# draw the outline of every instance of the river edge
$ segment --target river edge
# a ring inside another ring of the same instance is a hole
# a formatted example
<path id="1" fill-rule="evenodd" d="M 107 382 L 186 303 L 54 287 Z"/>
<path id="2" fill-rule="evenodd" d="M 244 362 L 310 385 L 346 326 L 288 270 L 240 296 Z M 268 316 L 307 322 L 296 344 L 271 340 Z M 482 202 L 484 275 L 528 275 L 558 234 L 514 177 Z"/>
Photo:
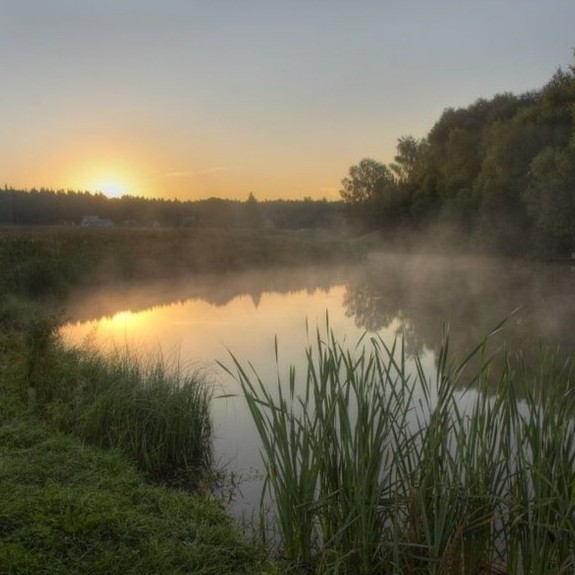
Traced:
<path id="1" fill-rule="evenodd" d="M 151 484 L 118 450 L 101 449 L 87 445 L 78 438 L 61 432 L 39 417 L 32 397 L 19 394 L 15 385 L 22 350 L 8 344 L 2 336 L 3 360 L 0 371 L 0 443 L 2 496 L 0 500 L 1 531 L 0 544 L 0 565 L 10 573 L 31 572 L 40 567 L 47 573 L 90 573 L 99 572 L 128 574 L 153 573 L 248 573 L 277 574 L 283 572 L 271 561 L 269 552 L 256 542 L 247 540 L 217 499 L 201 493 L 192 493 Z"/>

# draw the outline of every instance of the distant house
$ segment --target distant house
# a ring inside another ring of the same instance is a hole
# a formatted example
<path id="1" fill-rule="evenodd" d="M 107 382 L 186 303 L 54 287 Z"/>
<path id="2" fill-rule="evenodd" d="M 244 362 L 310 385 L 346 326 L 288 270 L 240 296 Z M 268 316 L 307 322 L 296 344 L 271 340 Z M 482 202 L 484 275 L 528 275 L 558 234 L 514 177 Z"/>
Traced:
<path id="1" fill-rule="evenodd" d="M 114 226 L 112 220 L 98 217 L 99 216 L 83 216 L 82 220 L 80 225 L 84 227 L 90 227 L 105 228 Z"/>

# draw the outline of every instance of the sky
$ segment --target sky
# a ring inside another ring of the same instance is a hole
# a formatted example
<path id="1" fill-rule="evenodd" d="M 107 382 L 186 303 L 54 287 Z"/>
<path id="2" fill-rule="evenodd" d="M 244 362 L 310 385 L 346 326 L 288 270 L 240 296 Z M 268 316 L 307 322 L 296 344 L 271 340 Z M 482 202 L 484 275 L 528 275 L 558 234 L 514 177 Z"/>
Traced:
<path id="1" fill-rule="evenodd" d="M 217 197 L 245 200 L 252 192 L 257 199 L 339 198 L 340 183 L 352 165 L 367 157 L 386 163 L 393 160 L 397 139 L 402 136 L 425 137 L 445 108 L 466 106 L 501 92 L 521 93 L 542 87 L 559 67 L 572 65 L 575 46 L 575 0 L 0 0 L 0 185 L 18 188 L 42 187 L 189 200 Z"/>

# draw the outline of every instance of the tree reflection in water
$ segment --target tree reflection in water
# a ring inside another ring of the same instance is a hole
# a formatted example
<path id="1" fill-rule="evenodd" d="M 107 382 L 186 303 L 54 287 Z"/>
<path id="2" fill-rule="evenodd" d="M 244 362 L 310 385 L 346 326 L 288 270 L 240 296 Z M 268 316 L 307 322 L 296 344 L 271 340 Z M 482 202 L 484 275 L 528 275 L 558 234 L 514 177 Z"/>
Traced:
<path id="1" fill-rule="evenodd" d="M 572 296 L 575 285 L 575 273 L 567 266 L 467 256 L 379 254 L 371 256 L 367 266 L 347 282 L 343 303 L 348 316 L 353 317 L 357 326 L 373 333 L 389 327 L 403 337 L 409 354 L 421 354 L 425 348 L 435 352 L 440 349 L 443 323 L 449 329 L 452 352 L 459 358 L 470 350 L 496 325 L 509 316 L 504 331 L 491 342 L 491 349 L 503 345 L 512 351 L 521 351 L 526 357 L 528 364 L 534 365 L 541 344 L 569 355 L 575 354 L 575 301 Z"/>

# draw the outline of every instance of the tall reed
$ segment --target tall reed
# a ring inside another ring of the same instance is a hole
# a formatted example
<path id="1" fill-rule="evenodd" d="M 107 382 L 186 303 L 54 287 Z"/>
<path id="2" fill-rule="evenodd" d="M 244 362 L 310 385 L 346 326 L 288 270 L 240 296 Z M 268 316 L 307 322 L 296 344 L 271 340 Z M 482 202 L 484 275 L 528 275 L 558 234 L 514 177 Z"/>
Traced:
<path id="1" fill-rule="evenodd" d="M 196 487 L 205 479 L 212 466 L 212 446 L 210 410 L 211 400 L 211 386 L 200 373 L 186 374 L 175 364 L 170 364 L 160 358 L 146 362 L 126 351 L 116 351 L 108 354 L 94 353 L 84 355 L 79 365 L 79 384 L 73 396 L 73 430 L 92 444 L 122 449 L 144 471 L 154 480 Z"/>
<path id="2" fill-rule="evenodd" d="M 77 434 L 91 444 L 120 449 L 153 480 L 193 488 L 208 480 L 213 470 L 211 410 L 212 387 L 201 372 L 187 372 L 176 362 L 170 362 L 160 356 L 143 359 L 128 350 L 97 351 L 88 347 L 72 349 L 65 348 L 58 335 L 57 320 L 40 316 L 27 323 L 22 330 L 23 347 L 21 375 L 22 391 L 29 394 L 37 408 L 63 430 Z"/>
<path id="3" fill-rule="evenodd" d="M 538 376 L 527 373 L 520 358 L 504 352 L 504 362 L 493 362 L 486 354 L 486 339 L 459 364 L 449 358 L 447 337 L 437 359 L 436 374 L 426 374 L 420 358 L 408 359 L 401 338 L 388 345 L 379 336 L 363 337 L 354 347 L 344 348 L 328 328 L 324 337 L 319 332 L 307 350 L 307 365 L 301 377 L 292 366 L 286 385 L 278 375 L 277 387 L 261 379 L 253 367 L 246 368 L 233 355 L 231 372 L 240 384 L 262 442 L 262 456 L 267 474 L 264 491 L 273 501 L 283 553 L 294 563 L 316 568 L 318 573 L 466 573 L 566 573 L 575 570 L 575 471 L 574 406 L 570 387 L 571 361 L 559 366 L 556 356 L 542 354 Z M 498 393 L 489 395 L 495 377 Z"/>

